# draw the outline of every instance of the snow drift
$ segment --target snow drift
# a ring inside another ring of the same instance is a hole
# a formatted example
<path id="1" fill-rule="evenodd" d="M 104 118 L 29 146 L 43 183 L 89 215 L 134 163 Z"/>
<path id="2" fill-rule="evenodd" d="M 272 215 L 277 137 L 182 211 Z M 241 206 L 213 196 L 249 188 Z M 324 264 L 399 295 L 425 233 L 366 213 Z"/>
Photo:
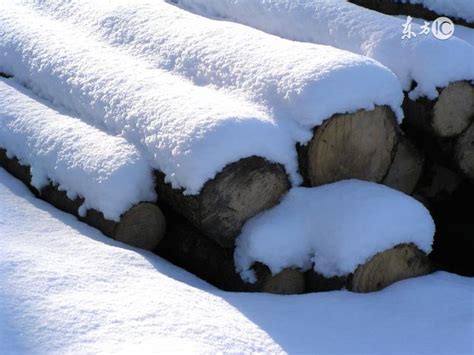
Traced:
<path id="1" fill-rule="evenodd" d="M 0 78 L 0 147 L 6 149 L 8 155 L 15 156 L 22 164 L 31 166 L 32 184 L 39 190 L 50 182 L 59 185 L 59 189 L 67 192 L 69 198 L 84 197 L 84 202 L 79 211 L 82 216 L 86 210 L 92 208 L 103 213 L 105 218 L 118 221 L 121 214 L 137 203 L 143 201 L 152 201 L 156 198 L 154 190 L 154 182 L 151 169 L 139 151 L 122 138 L 110 136 L 99 130 L 86 124 L 79 119 L 62 114 L 47 106 L 43 101 L 10 80 Z"/>
<path id="2" fill-rule="evenodd" d="M 422 5 L 423 7 L 432 11 L 440 15 L 456 17 L 457 18 L 463 19 L 469 22 L 474 22 L 474 2 L 471 0 L 448 0 L 450 1 L 442 0 L 391 0 L 394 1 L 418 5 Z"/>
<path id="3" fill-rule="evenodd" d="M 348 275 L 376 254 L 403 243 L 412 243 L 426 253 L 430 253 L 435 229 L 433 220 L 424 206 L 414 199 L 400 192 L 378 184 L 355 180 L 348 180 L 313 188 L 292 188 L 279 205 L 260 214 L 247 222 L 236 242 L 235 259 L 237 271 L 247 280 L 254 281 L 254 275 L 250 269 L 254 262 L 261 262 L 269 267 L 274 275 L 285 268 L 310 269 L 314 263 L 314 270 L 327 277 Z"/>
<path id="4" fill-rule="evenodd" d="M 429 34 L 424 35 L 420 26 L 413 23 L 412 30 L 417 36 L 402 40 L 404 20 L 359 7 L 342 0 L 316 0 L 302 1 L 280 0 L 171 0 L 186 8 L 204 15 L 232 20 L 251 26 L 275 35 L 294 40 L 329 45 L 373 58 L 392 70 L 398 77 L 405 91 L 410 91 L 413 83 L 417 84 L 410 94 L 412 100 L 424 95 L 433 100 L 438 94 L 436 88 L 445 87 L 453 82 L 461 80 L 474 80 L 474 48 L 458 38 L 453 37 L 449 40 L 441 41 Z"/>
<path id="5" fill-rule="evenodd" d="M 302 129 L 292 120 L 277 121 L 263 108 L 234 95 L 229 95 L 207 87 L 198 87 L 183 78 L 158 69 L 152 68 L 144 62 L 84 35 L 78 27 L 70 27 L 40 16 L 26 8 L 10 4 L 0 10 L 0 51 L 3 55 L 0 70 L 13 74 L 15 78 L 55 104 L 63 106 L 83 119 L 115 135 L 121 135 L 141 150 L 154 168 L 166 173 L 166 178 L 175 188 L 184 187 L 186 193 L 196 194 L 207 180 L 211 179 L 228 164 L 253 155 L 260 156 L 284 165 L 295 183 L 299 182 L 295 143 L 311 138 L 311 131 Z"/>
<path id="6" fill-rule="evenodd" d="M 30 5 L 44 14 L 74 24 L 117 47 L 126 49 L 144 58 L 156 68 L 170 70 L 192 80 L 196 85 L 210 85 L 220 88 L 241 92 L 254 101 L 265 104 L 277 118 L 291 118 L 308 127 L 316 126 L 336 113 L 353 112 L 362 109 L 372 110 L 375 105 L 389 105 L 401 120 L 403 116 L 400 106 L 402 101 L 401 88 L 394 75 L 374 60 L 330 47 L 291 42 L 235 23 L 210 20 L 185 11 L 162 1 L 148 0 L 122 0 L 98 3 L 92 0 L 53 1 L 19 0 Z"/>

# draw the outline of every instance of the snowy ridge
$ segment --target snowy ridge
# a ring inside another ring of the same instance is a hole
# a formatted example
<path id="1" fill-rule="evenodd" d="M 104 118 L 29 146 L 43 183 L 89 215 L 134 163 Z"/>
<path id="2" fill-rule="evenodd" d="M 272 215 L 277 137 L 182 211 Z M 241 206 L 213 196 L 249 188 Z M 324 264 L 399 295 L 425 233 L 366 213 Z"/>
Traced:
<path id="1" fill-rule="evenodd" d="M 151 162 L 152 167 L 166 173 L 166 178 L 175 188 L 182 187 L 190 194 L 198 193 L 203 184 L 230 163 L 254 155 L 260 156 L 284 165 L 294 182 L 298 183 L 300 178 L 297 172 L 296 142 L 307 140 L 311 137 L 311 131 L 300 127 L 292 120 L 276 121 L 263 108 L 237 97 L 205 87 L 198 87 L 184 79 L 161 70 L 151 68 L 141 61 L 83 35 L 78 27 L 70 27 L 40 16 L 26 8 L 9 4 L 0 10 L 0 50 L 3 54 L 0 70 L 13 74 L 15 78 L 55 104 L 64 106 L 85 120 L 91 122 L 112 134 L 121 135 L 140 149 Z"/>
<path id="2" fill-rule="evenodd" d="M 421 5 L 424 7 L 439 14 L 439 15 L 450 16 L 463 19 L 469 22 L 474 22 L 474 1 L 470 0 L 404 0 L 393 0 L 391 1 L 404 3 L 417 4 Z"/>
<path id="3" fill-rule="evenodd" d="M 282 0 L 172 0 L 182 6 L 200 14 L 233 20 L 285 38 L 301 41 L 329 45 L 373 58 L 392 70 L 398 77 L 405 91 L 410 91 L 413 80 L 418 84 L 410 94 L 412 100 L 424 95 L 433 100 L 438 94 L 436 88 L 443 88 L 453 82 L 461 80 L 474 80 L 474 48 L 463 41 L 454 37 L 444 41 L 439 40 L 430 35 L 418 35 L 414 38 L 402 40 L 404 20 L 366 9 L 342 0 L 312 0 L 304 1 Z M 422 30 L 420 26 L 413 24 L 412 31 L 419 34 Z M 442 0 L 443 4 L 450 2 Z"/>
<path id="4" fill-rule="evenodd" d="M 281 353 L 364 354 L 469 354 L 472 350 L 472 332 L 474 325 L 474 309 L 472 305 L 474 279 L 441 272 L 400 282 L 378 292 L 364 295 L 343 291 L 317 293 L 298 296 L 222 292 L 151 253 L 135 250 L 108 238 L 72 217 L 33 197 L 26 187 L 0 169 L 0 354 L 46 353 L 50 354 L 81 353 L 201 353 L 256 353 L 277 354 Z"/>
<path id="5" fill-rule="evenodd" d="M 151 169 L 139 151 L 122 138 L 110 136 L 97 129 L 86 124 L 78 119 L 61 114 L 47 106 L 30 92 L 21 88 L 11 80 L 0 79 L 0 147 L 6 149 L 8 155 L 17 157 L 21 163 L 31 167 L 32 183 L 39 190 L 50 182 L 59 185 L 59 189 L 67 192 L 69 198 L 73 199 L 79 196 L 84 198 L 84 202 L 80 209 L 80 214 L 84 215 L 85 211 L 92 208 L 102 212 L 107 219 L 118 221 L 121 214 L 137 203 L 143 201 L 152 201 L 156 198 L 154 190 L 154 182 Z"/>
<path id="6" fill-rule="evenodd" d="M 144 58 L 155 67 L 175 72 L 188 78 L 198 85 L 209 85 L 241 92 L 256 102 L 265 104 L 277 118 L 292 118 L 307 127 L 315 127 L 335 113 L 353 112 L 362 109 L 371 109 L 376 105 L 389 105 L 401 121 L 403 114 L 400 107 L 403 98 L 400 86 L 393 74 L 374 60 L 326 46 L 312 45 L 284 40 L 241 25 L 201 17 L 159 0 L 121 0 L 97 3 L 93 0 L 52 1 L 26 0 L 16 0 L 30 5 L 45 14 L 64 21 L 71 22 L 115 46 L 126 49 Z"/>
<path id="7" fill-rule="evenodd" d="M 327 277 L 348 275 L 376 254 L 403 243 L 413 243 L 421 250 L 429 254 L 431 250 L 435 228 L 431 215 L 422 204 L 411 197 L 383 185 L 357 180 L 347 180 L 313 188 L 296 187 L 290 190 L 279 205 L 258 215 L 245 224 L 236 242 L 235 259 L 237 271 L 247 280 L 254 281 L 254 276 L 250 269 L 254 262 L 259 261 L 268 266 L 274 274 L 285 268 L 300 268 L 307 271 L 314 264 L 314 270 Z"/>

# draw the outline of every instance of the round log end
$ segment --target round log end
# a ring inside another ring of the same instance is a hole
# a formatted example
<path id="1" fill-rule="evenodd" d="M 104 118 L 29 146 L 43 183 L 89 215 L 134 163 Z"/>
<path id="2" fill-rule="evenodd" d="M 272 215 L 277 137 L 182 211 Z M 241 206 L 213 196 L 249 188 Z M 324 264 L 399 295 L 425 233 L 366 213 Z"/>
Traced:
<path id="1" fill-rule="evenodd" d="M 442 90 L 436 103 L 433 110 L 432 126 L 437 136 L 442 137 L 452 137 L 460 134 L 468 127 L 474 114 L 474 87 L 469 83 L 465 81 L 461 81 L 452 84 Z"/>
<path id="2" fill-rule="evenodd" d="M 422 174 L 423 170 L 424 158 L 421 152 L 403 136 L 400 136 L 396 151 L 396 153 L 391 166 L 387 175 L 383 181 L 383 184 L 408 194 L 412 194 Z"/>
<path id="3" fill-rule="evenodd" d="M 165 218 L 159 207 L 151 203 L 140 203 L 133 207 L 120 217 L 121 219 L 116 228 L 114 235 L 114 239 L 129 245 L 147 250 L 154 250 L 165 234 L 166 225 Z"/>
<path id="4" fill-rule="evenodd" d="M 456 148 L 456 160 L 460 169 L 466 176 L 472 180 L 474 180 L 474 122 L 460 138 L 457 143 Z"/>
<path id="5" fill-rule="evenodd" d="M 284 270 L 275 275 L 268 277 L 263 283 L 261 291 L 269 293 L 286 295 L 295 294 L 302 294 L 305 290 L 305 280 L 304 275 L 301 271 L 294 269 L 284 269 Z"/>
<path id="6" fill-rule="evenodd" d="M 351 291 L 363 293 L 380 290 L 391 284 L 404 279 L 424 275 L 430 273 L 430 265 L 428 257 L 413 244 L 402 244 L 393 248 L 377 254 L 373 257 L 365 264 L 358 267 L 353 276 L 349 287 Z"/>
<path id="7" fill-rule="evenodd" d="M 285 169 L 281 165 L 273 163 L 259 157 L 250 157 L 239 161 L 228 166 L 212 180 L 205 185 L 201 193 L 201 224 L 200 229 L 208 236 L 224 247 L 233 247 L 236 238 L 245 222 L 260 212 L 277 204 L 284 193 L 289 189 L 290 185 Z"/>
<path id="8" fill-rule="evenodd" d="M 308 147 L 308 178 L 311 185 L 316 186 L 341 180 L 354 178 L 368 181 L 381 182 L 390 167 L 397 140 L 397 134 L 396 121 L 393 113 L 387 106 L 379 106 L 370 112 L 362 110 L 355 113 L 336 115 L 322 124 L 317 130 Z"/>

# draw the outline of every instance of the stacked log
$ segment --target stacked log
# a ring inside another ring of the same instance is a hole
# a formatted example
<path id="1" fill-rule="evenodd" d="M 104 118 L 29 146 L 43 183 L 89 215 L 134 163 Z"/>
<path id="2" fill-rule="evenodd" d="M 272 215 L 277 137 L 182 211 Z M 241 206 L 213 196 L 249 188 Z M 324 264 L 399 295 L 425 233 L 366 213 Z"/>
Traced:
<path id="1" fill-rule="evenodd" d="M 134 206 L 122 215 L 119 222 L 106 219 L 101 212 L 92 209 L 88 209 L 84 217 L 78 214 L 79 207 L 85 202 L 79 197 L 73 200 L 68 197 L 65 191 L 62 191 L 56 186 L 51 183 L 39 190 L 32 185 L 30 167 L 22 164 L 15 158 L 8 158 L 6 150 L 0 148 L 0 165 L 11 174 L 20 180 L 38 197 L 46 201 L 61 210 L 76 216 L 80 220 L 98 229 L 107 236 L 132 246 L 148 250 L 153 250 L 164 236 L 166 225 L 164 216 L 160 209 L 157 205 L 150 203 L 140 203 Z"/>
<path id="2" fill-rule="evenodd" d="M 353 3 L 370 9 L 390 15 L 407 15 L 417 18 L 423 18 L 427 20 L 432 21 L 441 16 L 445 16 L 445 14 L 440 14 L 425 7 L 421 4 L 412 4 L 406 1 L 382 0 L 349 0 Z M 474 28 L 474 23 L 469 22 L 464 19 L 450 16 L 451 20 L 457 24 L 472 28 Z"/>
<path id="3" fill-rule="evenodd" d="M 307 289 L 312 292 L 338 290 L 339 289 L 347 289 L 354 292 L 363 293 L 371 292 L 380 290 L 398 281 L 409 278 L 428 274 L 431 270 L 430 262 L 427 255 L 422 252 L 414 244 L 402 244 L 390 249 L 379 253 L 374 256 L 364 264 L 359 266 L 354 272 L 348 275 L 340 276 L 331 278 L 327 278 L 312 270 L 306 272 L 305 277 Z"/>

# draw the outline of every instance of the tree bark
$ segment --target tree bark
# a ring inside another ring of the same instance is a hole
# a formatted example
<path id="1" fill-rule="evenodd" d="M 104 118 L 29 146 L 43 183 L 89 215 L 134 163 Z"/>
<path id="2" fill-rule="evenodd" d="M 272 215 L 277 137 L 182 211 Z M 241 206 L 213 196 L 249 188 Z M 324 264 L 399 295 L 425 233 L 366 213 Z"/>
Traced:
<path id="1" fill-rule="evenodd" d="M 404 2 L 391 0 L 349 0 L 353 3 L 370 9 L 390 15 L 409 15 L 416 18 L 421 18 L 432 21 L 441 16 L 446 16 L 443 14 L 439 14 L 422 6 L 421 4 L 412 4 Z M 474 28 L 474 24 L 463 19 L 454 17 L 450 17 L 450 19 L 457 24 L 469 27 Z"/>
<path id="2" fill-rule="evenodd" d="M 300 170 L 305 179 L 305 185 L 316 186 L 352 178 L 376 182 L 381 182 L 386 175 L 391 164 L 397 141 L 397 124 L 393 113 L 388 107 L 380 106 L 371 111 L 362 110 L 351 114 L 336 114 L 315 130 L 314 136 L 307 145 L 298 147 Z"/>
<path id="3" fill-rule="evenodd" d="M 427 255 L 422 252 L 413 244 L 402 244 L 390 249 L 379 253 L 374 256 L 364 264 L 359 266 L 352 274 L 338 277 L 327 278 L 312 270 L 306 271 L 306 286 L 309 291 L 328 291 L 342 289 L 344 288 L 354 292 L 364 293 L 376 291 L 380 290 L 398 281 L 409 278 L 427 274 L 432 270 Z"/>
<path id="4" fill-rule="evenodd" d="M 0 148 L 0 165 L 4 167 L 8 172 L 20 180 L 39 198 L 43 199 L 62 211 L 75 215 L 80 220 L 98 229 L 107 236 L 130 245 L 144 249 L 153 250 L 164 236 L 166 227 L 164 216 L 157 205 L 150 203 L 140 203 L 134 206 L 122 215 L 119 222 L 106 219 L 101 212 L 91 209 L 87 211 L 85 216 L 80 216 L 77 211 L 84 201 L 83 199 L 78 197 L 74 200 L 69 199 L 65 191 L 59 191 L 57 187 L 50 183 L 39 191 L 31 183 L 31 175 L 29 166 L 21 165 L 16 158 L 8 158 L 5 150 Z"/>
<path id="5" fill-rule="evenodd" d="M 198 195 L 184 195 L 182 190 L 173 189 L 170 184 L 165 183 L 163 174 L 157 171 L 157 192 L 160 200 L 168 205 L 175 211 L 185 217 L 200 231 L 223 247 L 230 248 L 234 246 L 234 241 L 245 222 L 260 212 L 277 204 L 284 193 L 291 187 L 285 170 L 281 165 L 269 162 L 261 157 L 255 157 L 246 158 L 229 165 L 213 179 L 207 182 Z"/>

